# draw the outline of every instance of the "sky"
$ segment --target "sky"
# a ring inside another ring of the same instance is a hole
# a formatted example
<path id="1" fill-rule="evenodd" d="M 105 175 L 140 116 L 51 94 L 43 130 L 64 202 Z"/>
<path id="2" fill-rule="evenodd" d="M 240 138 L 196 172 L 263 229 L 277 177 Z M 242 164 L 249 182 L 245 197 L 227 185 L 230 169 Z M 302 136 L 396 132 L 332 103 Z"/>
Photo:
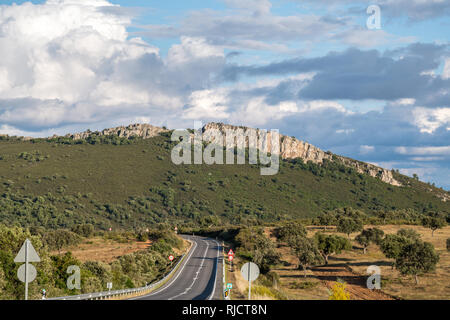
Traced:
<path id="1" fill-rule="evenodd" d="M 415 172 L 421 180 L 450 191 L 450 0 L 187 0 L 80 0 L 0 1 L 0 134 L 42 137 L 143 122 L 171 128 L 192 128 L 196 120 L 205 123 L 212 121 L 268 129 L 274 129 L 329 151 L 411 175 Z"/>

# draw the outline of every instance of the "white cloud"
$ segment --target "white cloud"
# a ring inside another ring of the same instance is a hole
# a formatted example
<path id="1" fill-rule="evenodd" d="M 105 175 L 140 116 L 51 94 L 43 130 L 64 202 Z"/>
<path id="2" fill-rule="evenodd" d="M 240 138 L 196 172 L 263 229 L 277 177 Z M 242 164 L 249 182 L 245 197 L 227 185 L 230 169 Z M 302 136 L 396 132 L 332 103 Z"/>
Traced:
<path id="1" fill-rule="evenodd" d="M 371 153 L 375 151 L 375 147 L 373 146 L 365 145 L 361 145 L 360 148 L 360 154 L 365 155 Z"/>
<path id="2" fill-rule="evenodd" d="M 170 48 L 167 61 L 159 57 L 159 49 L 136 37 L 130 37 L 127 30 L 132 18 L 118 6 L 103 0 L 50 0 L 43 4 L 24 3 L 20 5 L 0 6 L 0 47 L 3 53 L 0 62 L 0 122 L 23 131 L 28 130 L 33 133 L 51 127 L 67 126 L 75 123 L 104 122 L 108 119 L 115 121 L 120 118 L 129 119 L 129 114 L 140 117 L 152 117 L 156 113 L 162 118 L 175 115 L 174 109 L 180 111 L 192 92 L 208 86 L 212 73 L 220 69 L 225 60 L 223 49 L 209 44 L 202 38 L 181 37 L 181 43 Z"/>
<path id="3" fill-rule="evenodd" d="M 395 150 L 398 153 L 404 155 L 450 155 L 450 146 L 440 146 L 436 147 L 432 146 L 428 146 L 424 147 L 396 147 Z"/>
<path id="4" fill-rule="evenodd" d="M 272 6 L 271 2 L 268 0 L 224 0 L 226 4 L 230 7 L 241 9 L 244 9 L 252 12 L 257 15 L 261 15 L 269 13 Z"/>
<path id="5" fill-rule="evenodd" d="M 439 108 L 433 109 L 420 107 L 416 107 L 412 112 L 414 119 L 414 124 L 419 127 L 421 132 L 431 134 L 441 127 L 450 124 L 450 108 Z"/>
<path id="6" fill-rule="evenodd" d="M 197 59 L 213 57 L 218 57 L 223 58 L 224 56 L 223 49 L 208 44 L 205 39 L 201 38 L 195 38 L 182 36 L 181 39 L 181 44 L 177 45 L 173 45 L 170 49 L 168 53 L 168 64 L 180 64 L 188 62 Z"/>
<path id="7" fill-rule="evenodd" d="M 442 75 L 443 80 L 444 79 L 450 79 L 450 58 L 447 58 L 445 61 L 444 67 Z"/>
<path id="8" fill-rule="evenodd" d="M 395 101 L 396 104 L 401 105 L 407 106 L 412 105 L 414 105 L 416 101 L 414 98 L 402 98 L 404 99 L 399 99 Z"/>
<path id="9" fill-rule="evenodd" d="M 189 99 L 190 101 L 188 108 L 184 111 L 183 117 L 187 119 L 225 119 L 229 117 L 229 113 L 227 113 L 227 109 L 228 99 L 227 93 L 225 89 L 220 89 L 216 90 L 208 90 L 196 91 L 192 93 Z"/>
<path id="10" fill-rule="evenodd" d="M 347 110 L 344 106 L 339 103 L 334 101 L 324 100 L 314 100 L 312 101 L 303 103 L 299 111 L 302 112 L 309 112 L 320 111 L 322 112 L 328 109 L 333 109 L 342 113 L 351 113 L 353 112 Z"/>

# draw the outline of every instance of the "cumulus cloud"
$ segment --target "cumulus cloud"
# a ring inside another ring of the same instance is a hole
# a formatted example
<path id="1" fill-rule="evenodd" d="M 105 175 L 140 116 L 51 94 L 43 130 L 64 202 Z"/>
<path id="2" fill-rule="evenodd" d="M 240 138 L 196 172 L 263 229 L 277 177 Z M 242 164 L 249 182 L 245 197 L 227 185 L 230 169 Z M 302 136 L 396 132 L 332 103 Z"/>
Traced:
<path id="1" fill-rule="evenodd" d="M 225 60 L 223 49 L 207 45 L 203 39 L 183 37 L 180 44 L 172 46 L 165 61 L 159 54 L 159 49 L 148 44 L 138 37 L 130 37 L 127 28 L 133 19 L 118 6 L 103 0 L 49 0 L 43 4 L 24 3 L 20 5 L 0 6 L 0 45 L 3 54 L 0 63 L 0 122 L 24 131 L 33 132 L 80 123 L 102 122 L 109 118 L 124 118 L 130 112 L 138 116 L 150 116 L 156 113 L 169 115 L 170 110 L 181 110 L 192 91 L 202 89 L 210 84 L 210 74 L 220 69 Z"/>
<path id="2" fill-rule="evenodd" d="M 257 16 L 263 15 L 269 13 L 272 6 L 271 2 L 268 0 L 224 0 L 225 3 L 230 7 L 238 8 L 239 9 L 243 9 L 252 12 Z"/>
<path id="3" fill-rule="evenodd" d="M 402 37 L 391 34 L 383 30 L 369 30 L 354 21 L 351 17 L 346 14 L 321 15 L 315 14 L 305 14 L 301 10 L 291 15 L 278 15 L 271 12 L 272 3 L 268 0 L 223 0 L 232 10 L 222 11 L 208 9 L 191 11 L 179 22 L 179 26 L 169 25 L 153 24 L 142 26 L 138 33 L 154 39 L 161 38 L 170 38 L 184 36 L 205 38 L 209 43 L 239 50 L 246 49 L 292 53 L 300 50 L 291 48 L 291 46 L 296 47 L 301 43 L 304 51 L 309 50 L 316 44 L 328 41 L 341 44 L 368 47 L 374 47 L 391 43 L 413 42 L 414 37 Z"/>
<path id="4" fill-rule="evenodd" d="M 353 12 L 358 10 L 359 11 L 365 10 L 369 5 L 376 4 L 380 6 L 382 10 L 382 14 L 385 14 L 390 17 L 407 17 L 409 21 L 414 22 L 445 16 L 450 14 L 450 2 L 445 0 L 379 0 L 375 2 L 371 0 L 306 0 L 310 3 L 317 5 L 328 5 L 331 10 L 336 10 L 336 8 L 342 5 L 349 5 L 349 10 Z M 294 2 L 306 2 L 303 0 L 290 0 Z"/>
<path id="5" fill-rule="evenodd" d="M 450 126 L 450 108 L 441 108 L 433 109 L 418 107 L 413 110 L 414 122 L 420 129 L 420 131 L 431 134 L 439 128 L 443 126 Z"/>
<path id="6" fill-rule="evenodd" d="M 299 92 L 300 98 L 313 99 L 349 99 L 356 100 L 373 99 L 391 101 L 402 99 L 416 99 L 417 103 L 429 106 L 447 106 L 450 102 L 450 94 L 448 90 L 450 86 L 450 80 L 445 80 L 423 72 L 438 68 L 447 52 L 447 45 L 422 44 L 418 43 L 393 51 L 382 53 L 377 50 L 363 50 L 351 48 L 341 52 L 332 52 L 322 57 L 310 58 L 295 58 L 260 66 L 246 66 L 231 64 L 224 69 L 222 76 L 225 81 L 236 81 L 242 76 L 254 76 L 252 77 L 275 75 L 279 76 L 298 73 L 315 72 L 315 77 Z"/>

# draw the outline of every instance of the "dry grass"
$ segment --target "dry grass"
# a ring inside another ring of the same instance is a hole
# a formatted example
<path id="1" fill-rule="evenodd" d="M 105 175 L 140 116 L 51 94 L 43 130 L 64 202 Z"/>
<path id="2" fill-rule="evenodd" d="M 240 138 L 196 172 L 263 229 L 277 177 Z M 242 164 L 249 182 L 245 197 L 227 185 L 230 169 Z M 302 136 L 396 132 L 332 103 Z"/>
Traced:
<path id="1" fill-rule="evenodd" d="M 348 259 L 347 262 L 355 272 L 366 275 L 367 265 L 378 265 L 381 269 L 381 276 L 384 284 L 383 291 L 389 294 L 405 299 L 439 299 L 450 300 L 450 253 L 446 248 L 446 239 L 450 237 L 450 225 L 435 232 L 433 238 L 431 235 L 431 230 L 420 226 L 403 226 L 389 225 L 378 227 L 388 234 L 396 233 L 400 228 L 410 228 L 415 230 L 420 234 L 423 241 L 431 242 L 440 256 L 440 260 L 434 273 L 426 274 L 419 277 L 419 284 L 416 285 L 413 277 L 403 276 L 396 270 L 391 268 L 392 260 L 385 258 L 377 246 L 370 246 L 366 255 L 359 251 L 355 251 L 347 252 L 336 257 L 336 259 Z"/>
<path id="2" fill-rule="evenodd" d="M 75 257 L 82 262 L 91 261 L 97 261 L 109 263 L 117 259 L 118 257 L 135 252 L 147 249 L 151 246 L 151 241 L 149 240 L 145 242 L 134 241 L 130 241 L 126 243 L 123 243 L 108 239 L 106 240 L 100 237 L 96 237 L 83 241 L 80 245 L 69 247 L 60 252 L 63 253 L 70 251 L 73 255 Z M 183 240 L 183 245 L 181 249 L 174 248 L 175 255 L 182 255 L 190 246 L 190 242 L 184 239 Z M 60 254 L 56 251 L 51 254 Z"/>
<path id="3" fill-rule="evenodd" d="M 412 278 L 403 276 L 397 271 L 391 267 L 392 261 L 384 256 L 377 246 L 373 245 L 368 248 L 368 252 L 364 255 L 360 246 L 353 241 L 354 250 L 348 251 L 330 258 L 329 266 L 318 267 L 308 271 L 306 280 L 303 275 L 303 271 L 298 270 L 296 260 L 288 247 L 283 246 L 278 249 L 282 255 L 283 265 L 277 267 L 273 270 L 279 274 L 281 280 L 280 287 L 287 294 L 289 299 L 301 300 L 306 299 L 328 299 L 329 294 L 328 290 L 337 278 L 341 278 L 348 282 L 348 287 L 353 299 L 361 299 L 370 300 L 389 299 L 393 296 L 405 299 L 450 299 L 450 254 L 446 249 L 446 239 L 450 237 L 450 226 L 436 231 L 432 238 L 430 230 L 420 226 L 389 225 L 385 226 L 376 226 L 388 234 L 392 234 L 403 228 L 411 228 L 420 233 L 422 240 L 432 243 L 440 255 L 440 260 L 434 273 L 419 276 L 420 282 L 417 286 Z M 376 265 L 381 268 L 382 286 L 382 292 L 368 290 L 365 286 L 365 282 L 368 276 L 367 267 L 371 265 Z M 308 236 L 313 236 L 317 229 L 308 228 Z M 265 232 L 271 239 L 275 240 L 269 228 Z M 320 282 L 320 285 L 307 286 L 312 282 Z M 329 228 L 328 232 L 336 232 L 334 228 Z M 352 240 L 358 233 L 349 236 Z M 304 289 L 297 289 L 300 287 L 308 287 Z"/>
<path id="4" fill-rule="evenodd" d="M 97 261 L 109 263 L 121 256 L 145 249 L 151 246 L 151 241 L 143 242 L 131 241 L 127 243 L 121 243 L 111 240 L 105 240 L 104 238 L 96 237 L 84 241 L 79 245 L 67 248 L 60 253 L 64 253 L 68 251 L 72 252 L 73 256 L 83 262 L 90 261 Z M 58 252 L 53 252 L 53 254 L 58 254 Z"/>

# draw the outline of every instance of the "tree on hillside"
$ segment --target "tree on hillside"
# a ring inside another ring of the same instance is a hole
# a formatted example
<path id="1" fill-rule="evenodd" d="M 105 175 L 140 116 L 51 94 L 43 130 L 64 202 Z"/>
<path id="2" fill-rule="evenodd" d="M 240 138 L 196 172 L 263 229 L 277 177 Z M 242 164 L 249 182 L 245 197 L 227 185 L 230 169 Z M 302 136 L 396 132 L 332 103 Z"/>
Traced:
<path id="1" fill-rule="evenodd" d="M 403 228 L 397 231 L 397 235 L 402 236 L 409 239 L 414 240 L 419 240 L 421 236 L 420 235 L 418 232 L 410 228 Z"/>
<path id="2" fill-rule="evenodd" d="M 289 246 L 291 247 L 292 253 L 298 258 L 299 268 L 301 266 L 304 272 L 304 278 L 307 274 L 307 269 L 311 266 L 317 265 L 323 263 L 323 259 L 315 241 L 304 236 L 298 236 L 290 237 L 289 242 Z"/>
<path id="3" fill-rule="evenodd" d="M 377 217 L 383 221 L 383 224 L 386 224 L 386 221 L 392 219 L 394 216 L 393 212 L 385 210 L 381 210 L 383 211 L 379 211 L 376 213 Z"/>
<path id="4" fill-rule="evenodd" d="M 363 246 L 364 254 L 366 254 L 367 247 L 372 243 L 379 244 L 382 239 L 384 235 L 383 231 L 377 228 L 368 228 L 370 229 L 363 230 L 355 239 L 357 242 Z"/>
<path id="5" fill-rule="evenodd" d="M 405 230 L 412 230 L 410 229 L 400 229 L 396 234 L 392 234 L 386 235 L 384 239 L 381 240 L 379 244 L 382 252 L 387 258 L 396 260 L 402 252 L 404 246 L 414 242 L 420 238 L 420 235 Z M 395 261 L 392 265 L 392 270 L 395 266 Z"/>
<path id="6" fill-rule="evenodd" d="M 301 237 L 305 237 L 307 233 L 306 229 L 301 223 L 295 222 L 287 222 L 287 223 L 276 230 L 277 240 L 285 242 L 289 242 L 290 237 L 295 237 L 299 236 Z"/>
<path id="7" fill-rule="evenodd" d="M 423 226 L 431 229 L 432 231 L 432 236 L 434 236 L 434 231 L 438 229 L 443 228 L 446 224 L 445 216 L 443 214 L 436 212 L 429 212 L 427 215 L 422 218 L 422 224 Z"/>
<path id="8" fill-rule="evenodd" d="M 366 218 L 366 214 L 363 211 L 359 210 L 349 207 L 344 207 L 346 208 L 339 208 L 334 211 L 337 219 L 340 219 L 344 217 L 348 217 L 349 218 L 362 220 Z"/>
<path id="9" fill-rule="evenodd" d="M 361 231 L 363 228 L 363 222 L 359 218 L 343 217 L 338 220 L 337 227 L 337 231 L 343 233 L 347 234 L 348 238 L 350 238 L 350 233 Z"/>
<path id="10" fill-rule="evenodd" d="M 262 273 L 266 273 L 269 272 L 271 267 L 279 262 L 280 254 L 276 251 L 276 247 L 273 241 L 266 237 L 262 229 L 260 228 L 242 228 L 236 237 L 236 240 L 238 244 L 238 248 L 237 252 L 245 256 L 258 265 Z"/>
<path id="11" fill-rule="evenodd" d="M 4 273 L 3 268 L 0 267 L 0 299 L 4 299 L 7 298 L 3 296 L 5 290 L 6 280 Z"/>
<path id="12" fill-rule="evenodd" d="M 335 235 L 329 235 L 321 233 L 315 233 L 315 240 L 319 250 L 324 259 L 326 264 L 328 264 L 328 259 L 330 255 L 338 254 L 345 250 L 351 250 L 351 245 L 349 241 L 343 237 Z"/>
<path id="13" fill-rule="evenodd" d="M 88 238 L 93 236 L 94 234 L 94 229 L 93 225 L 89 224 L 80 224 L 82 225 L 77 225 L 72 228 L 72 232 L 73 232 L 81 236 Z"/>
<path id="14" fill-rule="evenodd" d="M 338 224 L 337 223 L 336 215 L 334 212 L 330 211 L 323 213 L 318 216 L 318 220 L 320 225 L 326 226 L 330 226 Z"/>
<path id="15" fill-rule="evenodd" d="M 395 264 L 400 273 L 404 275 L 413 275 L 415 279 L 417 285 L 419 282 L 418 276 L 422 274 L 427 273 L 434 271 L 437 264 L 439 260 L 439 256 L 436 252 L 433 245 L 431 243 L 425 242 L 419 240 L 409 243 L 402 247 L 402 249 L 396 260 Z"/>
<path id="16" fill-rule="evenodd" d="M 78 235 L 70 231 L 62 229 L 51 231 L 46 233 L 43 237 L 43 242 L 47 245 L 50 250 L 57 250 L 60 254 L 63 247 L 79 244 L 82 238 Z"/>

